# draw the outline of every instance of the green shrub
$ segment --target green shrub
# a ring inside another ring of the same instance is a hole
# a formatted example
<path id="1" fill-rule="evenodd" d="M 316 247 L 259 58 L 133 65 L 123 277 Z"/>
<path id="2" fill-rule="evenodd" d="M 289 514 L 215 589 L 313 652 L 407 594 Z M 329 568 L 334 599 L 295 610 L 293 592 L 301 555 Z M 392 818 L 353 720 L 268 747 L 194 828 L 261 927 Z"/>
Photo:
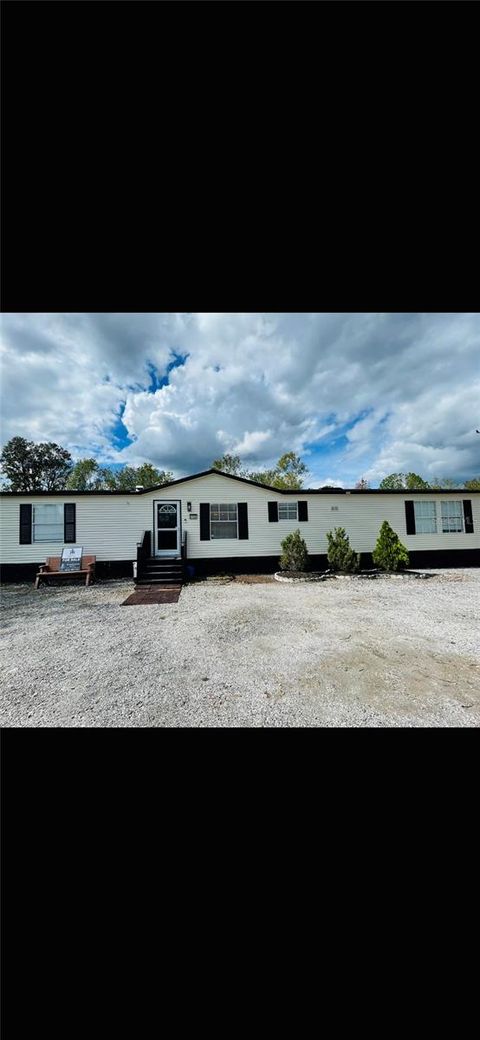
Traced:
<path id="1" fill-rule="evenodd" d="M 376 545 L 372 554 L 373 561 L 378 567 L 385 571 L 396 571 L 409 565 L 409 555 L 407 549 L 400 541 L 399 537 L 391 527 L 387 520 L 382 523 Z"/>
<path id="2" fill-rule="evenodd" d="M 298 529 L 285 537 L 281 543 L 282 553 L 280 560 L 280 568 L 283 570 L 300 571 L 305 571 L 307 566 L 308 549 L 306 543 Z"/>
<path id="3" fill-rule="evenodd" d="M 360 562 L 360 555 L 355 552 L 350 546 L 349 540 L 344 528 L 335 528 L 333 532 L 327 532 L 328 551 L 327 555 L 330 566 L 334 571 L 339 571 L 353 573 L 359 570 Z"/>

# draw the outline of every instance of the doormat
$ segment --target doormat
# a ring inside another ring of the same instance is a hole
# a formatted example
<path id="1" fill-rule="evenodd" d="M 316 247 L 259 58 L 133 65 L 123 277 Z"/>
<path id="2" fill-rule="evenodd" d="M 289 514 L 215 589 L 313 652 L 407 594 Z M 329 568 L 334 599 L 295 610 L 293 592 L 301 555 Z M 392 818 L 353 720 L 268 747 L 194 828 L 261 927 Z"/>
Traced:
<path id="1" fill-rule="evenodd" d="M 151 585 L 153 586 L 145 586 L 140 588 L 133 593 L 129 595 L 121 605 L 137 605 L 166 604 L 178 602 L 181 590 L 181 586 L 168 586 L 170 587 Z"/>

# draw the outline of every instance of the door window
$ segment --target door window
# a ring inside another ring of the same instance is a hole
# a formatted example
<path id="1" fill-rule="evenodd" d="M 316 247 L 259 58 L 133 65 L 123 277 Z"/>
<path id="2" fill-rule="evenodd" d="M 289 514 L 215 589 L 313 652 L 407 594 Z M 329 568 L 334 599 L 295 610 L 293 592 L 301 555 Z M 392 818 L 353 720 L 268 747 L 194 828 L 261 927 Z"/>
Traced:
<path id="1" fill-rule="evenodd" d="M 158 551 L 175 551 L 178 547 L 178 506 L 174 503 L 165 503 L 157 505 Z"/>

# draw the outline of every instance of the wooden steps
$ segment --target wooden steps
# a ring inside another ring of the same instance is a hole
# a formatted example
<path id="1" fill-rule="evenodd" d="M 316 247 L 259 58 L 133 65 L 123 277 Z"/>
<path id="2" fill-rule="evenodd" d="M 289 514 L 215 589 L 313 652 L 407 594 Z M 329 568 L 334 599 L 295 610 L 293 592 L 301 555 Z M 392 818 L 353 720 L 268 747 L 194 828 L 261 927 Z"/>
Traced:
<path id="1" fill-rule="evenodd" d="M 184 580 L 184 567 L 182 559 L 164 559 L 157 557 L 144 560 L 140 572 L 137 574 L 136 587 L 153 586 L 161 586 L 168 587 L 177 586 L 181 587 Z"/>

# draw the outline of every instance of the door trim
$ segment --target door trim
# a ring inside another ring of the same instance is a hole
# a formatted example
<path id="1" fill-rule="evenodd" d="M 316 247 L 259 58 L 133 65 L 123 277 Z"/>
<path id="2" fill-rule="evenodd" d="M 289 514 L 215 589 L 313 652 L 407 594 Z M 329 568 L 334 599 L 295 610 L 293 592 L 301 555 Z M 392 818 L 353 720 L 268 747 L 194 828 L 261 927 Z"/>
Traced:
<path id="1" fill-rule="evenodd" d="M 163 558 L 172 558 L 176 559 L 181 558 L 182 528 L 181 500 L 165 499 L 162 498 L 153 500 L 153 556 Z M 165 503 L 169 503 L 177 505 L 177 515 L 178 519 L 177 532 L 177 550 L 158 550 L 158 543 L 157 506 Z"/>

